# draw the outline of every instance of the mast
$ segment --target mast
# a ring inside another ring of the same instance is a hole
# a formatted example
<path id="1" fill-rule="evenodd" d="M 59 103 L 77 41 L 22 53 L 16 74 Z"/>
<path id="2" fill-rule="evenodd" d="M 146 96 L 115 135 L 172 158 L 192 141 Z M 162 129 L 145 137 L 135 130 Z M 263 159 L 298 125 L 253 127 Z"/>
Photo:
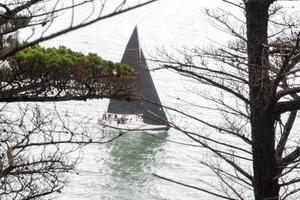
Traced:
<path id="1" fill-rule="evenodd" d="M 122 64 L 126 64 L 132 67 L 136 74 L 138 81 L 141 98 L 140 100 L 133 101 L 117 100 L 111 99 L 108 108 L 108 113 L 127 114 L 142 114 L 144 123 L 149 124 L 162 124 L 164 120 L 167 120 L 166 114 L 161 106 L 160 107 L 161 103 L 150 73 L 142 50 L 140 46 L 138 35 L 137 26 L 136 26 L 128 42 L 124 53 L 121 62 Z"/>

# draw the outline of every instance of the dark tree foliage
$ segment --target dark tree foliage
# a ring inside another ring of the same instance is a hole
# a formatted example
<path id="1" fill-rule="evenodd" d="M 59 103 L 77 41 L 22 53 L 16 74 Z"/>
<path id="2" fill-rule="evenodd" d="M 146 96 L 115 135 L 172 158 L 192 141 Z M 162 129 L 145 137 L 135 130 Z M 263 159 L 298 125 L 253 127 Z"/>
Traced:
<path id="1" fill-rule="evenodd" d="M 101 62 L 104 71 L 109 66 L 113 67 L 107 71 L 115 71 L 109 78 L 108 74 L 102 73 L 95 75 L 96 70 L 92 69 L 92 55 L 88 55 L 84 60 L 81 55 L 66 50 L 71 57 L 69 59 L 62 57 L 52 57 L 55 50 L 47 49 L 50 54 L 43 54 L 44 50 L 38 46 L 26 50 L 15 55 L 19 51 L 39 43 L 92 24 L 99 21 L 115 16 L 145 5 L 155 1 L 151 0 L 129 5 L 132 2 L 123 1 L 117 2 L 111 6 L 111 2 L 96 0 L 63 1 L 61 0 L 14 0 L 0 3 L 0 57 L 1 67 L 6 66 L 1 72 L 0 101 L 4 102 L 23 101 L 46 101 L 77 100 L 85 100 L 89 98 L 112 98 L 132 100 L 135 99 L 133 92 L 136 86 L 135 80 L 123 76 L 119 78 L 122 73 L 124 67 L 118 64 Z M 64 27 L 51 29 L 63 15 L 67 15 Z M 88 11 L 78 17 L 74 15 L 78 12 L 84 9 Z M 54 70 L 47 72 L 53 65 L 62 66 Z M 25 32 L 30 34 L 21 40 L 20 35 Z M 74 69 L 70 68 L 71 62 L 74 62 Z M 62 73 L 58 77 L 57 73 Z M 79 56 L 78 61 L 75 57 Z M 42 63 L 47 60 L 48 63 Z M 41 66 L 44 64 L 48 66 Z"/>
<path id="2" fill-rule="evenodd" d="M 44 48 L 38 45 L 20 51 L 14 55 L 8 58 L 6 63 L 2 65 L 0 72 L 0 101 L 4 102 L 27 101 L 50 101 L 75 100 L 85 100 L 89 98 L 115 98 L 133 100 L 135 95 L 136 82 L 132 70 L 129 66 L 104 60 L 95 54 L 91 54 L 85 55 L 62 46 L 58 48 Z"/>

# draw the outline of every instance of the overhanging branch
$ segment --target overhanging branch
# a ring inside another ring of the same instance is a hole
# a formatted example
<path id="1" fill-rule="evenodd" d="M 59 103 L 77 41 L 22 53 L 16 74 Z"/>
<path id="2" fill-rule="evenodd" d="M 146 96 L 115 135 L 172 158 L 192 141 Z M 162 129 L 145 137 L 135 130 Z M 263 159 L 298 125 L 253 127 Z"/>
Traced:
<path id="1" fill-rule="evenodd" d="M 276 106 L 275 107 L 275 112 L 278 116 L 279 115 L 286 112 L 299 110 L 300 108 L 300 99 L 296 99 L 294 100 L 278 102 Z"/>

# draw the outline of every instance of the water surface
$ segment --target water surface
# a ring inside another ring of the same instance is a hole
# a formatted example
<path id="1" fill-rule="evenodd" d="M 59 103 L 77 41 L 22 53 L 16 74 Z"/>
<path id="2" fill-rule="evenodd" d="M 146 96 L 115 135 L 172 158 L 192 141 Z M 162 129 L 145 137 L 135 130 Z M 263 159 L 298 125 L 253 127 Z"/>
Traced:
<path id="1" fill-rule="evenodd" d="M 207 187 L 199 179 L 203 179 L 208 181 L 213 180 L 206 168 L 199 164 L 199 160 L 207 157 L 206 153 L 198 147 L 182 145 L 171 141 L 186 143 L 192 143 L 185 136 L 171 129 L 167 134 L 159 134 L 154 136 L 144 133 L 130 133 L 106 145 L 89 145 L 85 150 L 83 159 L 73 175 L 69 177 L 70 182 L 63 191 L 59 199 L 66 200 L 141 200 L 161 199 L 166 200 L 186 200 L 213 199 L 215 198 L 201 192 L 183 187 L 155 177 L 151 173 L 155 173 L 196 186 Z M 134 27 L 138 25 L 140 40 L 147 58 L 155 57 L 158 49 L 164 48 L 176 54 L 176 50 L 185 47 L 191 48 L 196 45 L 203 46 L 207 45 L 213 41 L 224 41 L 227 37 L 211 28 L 203 13 L 204 9 L 214 9 L 223 5 L 221 0 L 206 1 L 192 0 L 162 0 L 158 2 L 123 15 L 100 22 L 88 27 L 44 43 L 42 45 L 51 46 L 64 45 L 74 50 L 86 53 L 91 52 L 97 53 L 102 57 L 116 62 L 120 61 L 126 44 Z M 176 96 L 186 97 L 190 100 L 201 104 L 197 95 L 187 92 L 197 85 L 187 81 L 183 78 L 169 71 L 159 71 L 151 73 L 163 104 L 183 109 L 187 112 L 195 112 L 195 108 L 176 100 Z M 108 100 L 92 100 L 85 102 L 78 102 L 58 103 L 57 106 L 68 110 L 73 116 L 80 118 L 85 116 L 94 117 L 95 121 L 107 108 Z M 155 63 L 148 61 L 150 67 L 157 67 Z M 194 126 L 187 122 L 186 126 Z M 168 117 L 175 118 L 172 115 Z"/>

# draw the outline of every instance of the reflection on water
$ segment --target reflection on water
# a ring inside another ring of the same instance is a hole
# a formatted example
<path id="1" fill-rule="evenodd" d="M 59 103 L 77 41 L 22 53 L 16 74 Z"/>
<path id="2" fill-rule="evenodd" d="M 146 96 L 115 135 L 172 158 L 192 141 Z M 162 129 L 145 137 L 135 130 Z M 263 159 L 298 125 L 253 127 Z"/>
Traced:
<path id="1" fill-rule="evenodd" d="M 183 200 L 188 200 L 203 199 L 210 200 L 215 198 L 210 198 L 200 192 L 190 189 L 156 178 L 151 175 L 152 172 L 197 186 L 200 177 L 210 179 L 207 171 L 200 167 L 198 161 L 191 158 L 197 158 L 202 155 L 200 149 L 183 145 L 178 145 L 177 143 L 169 142 L 174 140 L 186 142 L 186 138 L 171 129 L 168 134 L 166 133 L 156 134 L 153 136 L 140 132 L 128 133 L 114 141 L 104 145 L 93 145 L 87 146 L 84 150 L 84 156 L 75 173 L 70 175 L 70 181 L 63 190 L 58 199 L 63 200 Z"/>
<path id="2" fill-rule="evenodd" d="M 161 147 L 165 141 L 164 139 L 169 135 L 166 133 L 157 133 L 153 136 L 146 133 L 138 132 L 125 134 L 123 137 L 117 139 L 110 145 L 109 160 L 107 164 L 111 171 L 109 183 L 108 185 L 111 187 L 110 199 L 154 199 L 151 196 L 151 182 L 153 178 L 151 171 L 153 167 L 158 167 L 162 162 L 163 153 L 159 153 L 162 149 Z"/>

